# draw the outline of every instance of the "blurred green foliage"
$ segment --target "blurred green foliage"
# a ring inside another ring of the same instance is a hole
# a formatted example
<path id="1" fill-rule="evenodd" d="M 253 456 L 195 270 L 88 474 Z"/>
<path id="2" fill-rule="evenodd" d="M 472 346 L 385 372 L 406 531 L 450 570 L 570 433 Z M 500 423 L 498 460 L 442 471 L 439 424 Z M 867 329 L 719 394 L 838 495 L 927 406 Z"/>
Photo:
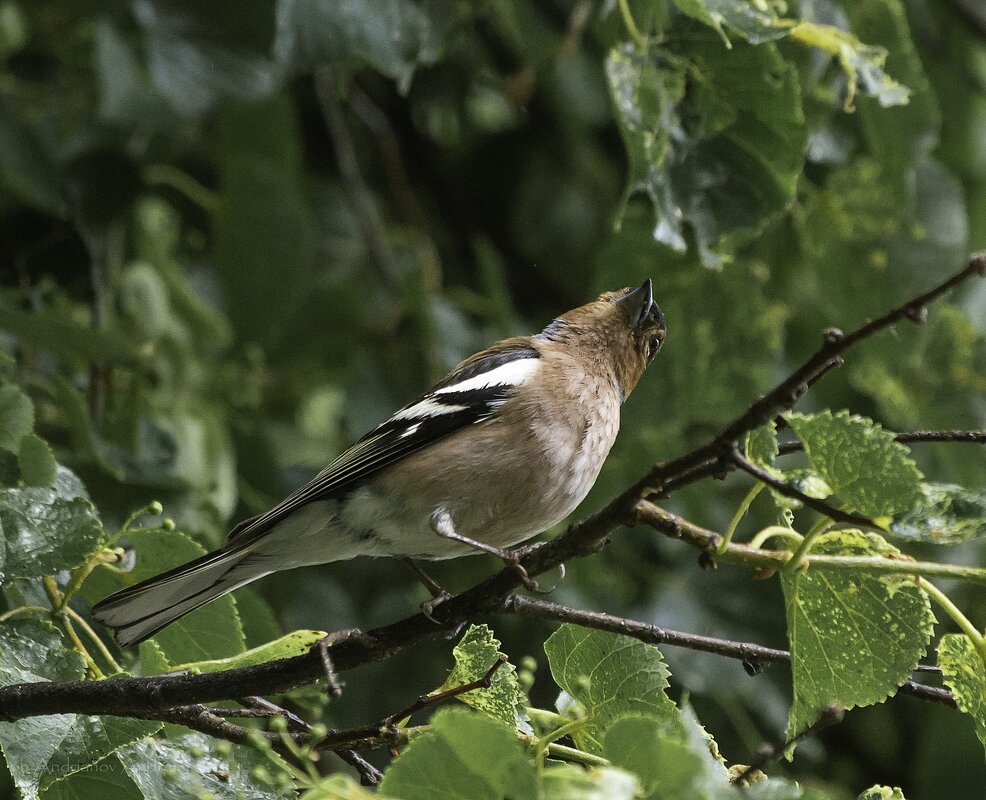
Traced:
<path id="1" fill-rule="evenodd" d="M 136 570 L 123 576 L 101 565 L 85 584 L 77 605 L 218 544 L 233 522 L 266 509 L 462 358 L 503 336 L 538 330 L 556 314 L 597 294 L 651 277 L 670 328 L 668 344 L 624 408 L 621 438 L 579 516 L 601 506 L 655 462 L 701 442 L 816 347 L 825 326 L 851 327 L 942 279 L 986 241 L 986 13 L 950 0 L 633 1 L 405 0 L 137 0 L 130 2 L 0 0 L 0 466 L 3 530 L 34 523 L 10 510 L 50 494 L 49 508 L 80 534 L 40 560 L 0 551 L 6 607 L 45 603 L 40 576 L 75 567 L 99 544 L 109 543 L 134 510 L 159 499 L 181 534 L 152 514 L 147 531 L 119 540 L 137 552 Z M 894 429 L 986 427 L 986 284 L 980 281 L 932 308 L 926 326 L 902 325 L 867 342 L 802 401 L 801 411 L 850 409 Z M 784 646 L 785 604 L 779 587 L 736 570 L 701 571 L 687 548 L 639 530 L 620 532 L 600 555 L 573 563 L 556 599 L 689 631 Z M 279 574 L 237 594 L 206 628 L 177 626 L 140 652 L 140 666 L 160 671 L 197 658 L 226 658 L 296 629 L 370 628 L 414 612 L 420 589 L 398 564 L 362 561 Z M 986 774 L 969 718 L 905 698 L 858 712 L 804 744 L 785 771 L 831 798 L 851 797 L 875 783 L 901 785 L 910 800 L 938 797 L 944 774 L 953 797 L 978 796 Z M 673 693 L 688 692 L 701 721 L 735 762 L 783 732 L 792 693 L 786 667 L 751 680 L 736 662 L 668 648 Z M 452 644 L 440 642 L 347 676 L 346 692 L 326 712 L 327 723 L 342 728 L 382 718 L 446 679 Z M 113 755 L 114 797 L 157 796 L 196 765 L 182 753 L 226 760 L 236 791 L 268 798 L 249 778 L 261 757 L 239 747 L 233 757 L 198 738 L 152 751 L 138 741 Z M 915 445 L 913 455 L 929 480 L 964 486 L 980 509 L 986 460 L 975 445 Z M 735 476 L 674 494 L 667 505 L 698 523 L 723 531 L 750 483 Z M 515 663 L 528 653 L 545 668 L 549 625 L 499 618 L 490 621 Z M 486 557 L 435 565 L 434 576 L 451 590 L 463 589 L 494 568 Z M 45 797 L 88 797 L 111 789 L 102 775 L 82 773 L 43 788 Z M 598 768 L 580 775 L 585 794 L 607 786 L 616 794 L 627 773 Z M 983 594 L 956 584 L 949 594 L 981 626 L 986 610 Z M 983 564 L 984 540 L 970 537 L 947 552 L 955 563 Z M 641 737 L 687 753 L 682 731 L 650 727 Z M 757 503 L 740 534 L 777 521 L 771 503 Z M 458 714 L 448 714 L 418 751 L 443 748 Z M 107 752 L 148 733 L 122 724 L 105 735 Z M 551 706 L 558 688 L 539 674 L 530 691 L 535 706 Z M 45 678 L 81 676 L 83 665 L 59 654 Z M 54 628 L 22 618 L 40 647 L 57 650 Z M 543 786 L 574 787 L 571 768 L 554 767 Z M 640 758 L 613 745 L 614 764 Z M 465 721 L 500 748 L 499 733 Z"/>

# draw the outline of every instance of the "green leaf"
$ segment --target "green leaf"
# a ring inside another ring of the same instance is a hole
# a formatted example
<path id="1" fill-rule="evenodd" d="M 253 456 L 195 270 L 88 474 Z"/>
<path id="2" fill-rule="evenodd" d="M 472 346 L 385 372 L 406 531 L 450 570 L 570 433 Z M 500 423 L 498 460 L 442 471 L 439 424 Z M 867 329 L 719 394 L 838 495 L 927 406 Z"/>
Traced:
<path id="1" fill-rule="evenodd" d="M 787 470 L 783 474 L 783 478 L 788 485 L 815 499 L 825 499 L 832 495 L 832 489 L 824 479 L 815 471 L 811 469 L 796 468 Z M 801 502 L 788 497 L 784 497 L 786 504 L 792 507 L 799 507 Z"/>
<path id="2" fill-rule="evenodd" d="M 873 786 L 862 793 L 858 796 L 857 800 L 907 800 L 899 787 Z"/>
<path id="3" fill-rule="evenodd" d="M 847 98 L 844 105 L 851 111 L 857 89 L 861 87 L 863 94 L 874 98 L 881 107 L 905 105 L 909 102 L 911 91 L 890 77 L 883 68 L 889 53 L 884 47 L 863 44 L 855 35 L 831 25 L 825 25 L 812 22 L 801 22 L 791 30 L 792 38 L 810 46 L 817 47 L 836 56 L 848 80 Z"/>
<path id="4" fill-rule="evenodd" d="M 153 733 L 161 727 L 161 723 L 111 717 L 106 718 L 67 714 L 32 717 L 8 723 L 0 723 L 0 745 L 14 781 L 27 800 L 38 798 L 38 793 L 59 779 L 88 768 L 122 746 Z M 81 654 L 65 647 L 60 634 L 48 621 L 16 616 L 4 624 L 0 632 L 0 686 L 26 682 L 78 680 L 84 676 L 85 664 Z"/>
<path id="5" fill-rule="evenodd" d="M 23 438 L 33 430 L 34 424 L 34 411 L 32 402 L 20 388 L 11 384 L 0 385 L 0 447 L 13 452 L 17 453 Z"/>
<path id="6" fill-rule="evenodd" d="M 227 658 L 189 662 L 177 665 L 172 669 L 198 674 L 259 665 L 274 660 L 289 658 L 307 653 L 320 640 L 327 636 L 327 632 L 311 630 L 295 630 L 275 640 Z"/>
<path id="7" fill-rule="evenodd" d="M 351 776 L 340 774 L 334 774 L 320 781 L 317 785 L 317 789 L 310 796 L 307 794 L 303 796 L 307 800 L 397 800 L 394 798 L 389 798 L 379 793 L 370 791 L 362 787 Z"/>
<path id="8" fill-rule="evenodd" d="M 258 647 L 279 637 L 283 629 L 280 625 L 270 604 L 256 591 L 250 588 L 244 587 L 236 592 L 236 601 L 244 631 L 246 648 Z"/>
<path id="9" fill-rule="evenodd" d="M 209 3 L 187 3 L 180 0 L 146 0 L 139 5 L 135 14 L 143 29 L 148 71 L 154 83 L 178 111 L 187 116 L 199 115 L 223 100 L 235 99 L 254 103 L 267 98 L 278 86 L 281 71 L 268 54 L 273 35 L 274 0 L 263 0 L 245 5 L 229 0 L 214 0 Z"/>
<path id="10" fill-rule="evenodd" d="M 836 56 L 848 80 L 847 105 L 850 109 L 858 87 L 864 94 L 875 98 L 881 106 L 904 105 L 909 101 L 910 91 L 888 75 L 884 69 L 889 52 L 883 47 L 863 44 L 855 34 L 830 25 L 781 18 L 770 12 L 766 6 L 743 0 L 674 0 L 676 6 L 684 13 L 714 28 L 728 45 L 729 41 L 725 27 L 754 44 L 775 40 L 788 36 L 808 46 L 818 48 Z"/>
<path id="11" fill-rule="evenodd" d="M 14 104 L 0 101 L 0 185 L 28 205 L 57 216 L 65 211 L 55 167 L 41 137 L 32 127 Z"/>
<path id="12" fill-rule="evenodd" d="M 814 724 L 825 709 L 834 704 L 846 710 L 881 702 L 904 683 L 925 653 L 935 619 L 926 594 L 907 576 L 869 574 L 845 570 L 826 570 L 816 566 L 803 571 L 782 572 L 792 664 L 794 698 L 788 725 L 788 737 Z M 852 530 L 839 530 L 820 535 L 811 553 L 819 554 L 900 557 L 900 552 L 876 534 Z"/>
<path id="13" fill-rule="evenodd" d="M 387 770 L 379 787 L 381 792 L 406 800 L 506 800 L 535 800 L 538 796 L 535 771 L 513 729 L 485 715 L 459 707 L 440 710 L 434 717 L 427 731 L 414 737 L 406 748 Z"/>
<path id="14" fill-rule="evenodd" d="M 277 787 L 270 787 L 256 780 L 251 773 L 258 767 L 270 768 L 270 763 L 264 754 L 251 747 L 233 745 L 226 751 L 226 744 L 199 733 L 190 733 L 167 741 L 142 740 L 120 750 L 118 755 L 128 775 L 139 788 L 144 797 L 165 800 L 206 797 L 216 800 L 268 800 L 296 798 L 297 794 L 290 780 Z"/>
<path id="15" fill-rule="evenodd" d="M 776 423 L 772 421 L 746 434 L 743 448 L 747 458 L 754 463 L 765 468 L 773 468 L 775 460 L 779 452 L 776 430 Z"/>
<path id="16" fill-rule="evenodd" d="M 644 789 L 642 797 L 666 800 L 692 800 L 699 796 L 695 785 L 701 777 L 704 769 L 703 757 L 692 750 L 681 731 L 674 726 L 650 717 L 627 716 L 618 719 L 611 724 L 604 737 L 604 754 L 613 764 L 638 776 Z"/>
<path id="17" fill-rule="evenodd" d="M 967 635 L 954 633 L 942 636 L 938 646 L 938 663 L 942 670 L 944 682 L 952 691 L 959 709 L 973 717 L 977 736 L 986 748 L 986 664 L 973 642 Z"/>
<path id="18" fill-rule="evenodd" d="M 785 418 L 801 440 L 812 465 L 840 499 L 856 511 L 874 518 L 909 510 L 920 500 L 922 476 L 907 447 L 895 441 L 893 435 L 869 419 L 842 411 L 834 415 L 829 410 L 816 415 L 788 414 Z"/>
<path id="19" fill-rule="evenodd" d="M 439 53 L 442 24 L 424 8 L 409 0 L 279 0 L 277 12 L 277 34 L 274 49 L 280 60 L 294 70 L 309 71 L 321 63 L 330 62 L 338 64 L 350 61 L 367 63 L 383 75 L 395 79 L 402 94 L 406 93 L 417 66 L 434 63 Z"/>
<path id="20" fill-rule="evenodd" d="M 680 719 L 670 723 L 649 717 L 631 716 L 620 718 L 611 725 L 605 737 L 605 755 L 613 764 L 634 774 L 640 779 L 642 790 L 638 796 L 644 800 L 796 800 L 803 796 L 797 784 L 775 779 L 763 780 L 752 786 L 741 789 L 730 783 L 730 775 L 714 741 L 699 724 L 690 708 L 686 707 Z"/>
<path id="21" fill-rule="evenodd" d="M 791 26 L 780 21 L 776 15 L 765 10 L 764 6 L 745 0 L 674 0 L 675 5 L 685 14 L 715 29 L 728 46 L 729 42 L 724 26 L 741 36 L 752 44 L 757 44 L 782 38 L 789 34 Z"/>
<path id="22" fill-rule="evenodd" d="M 139 643 L 138 648 L 138 671 L 141 676 L 148 676 L 173 671 L 173 665 L 163 652 L 160 646 L 153 638 Z"/>
<path id="23" fill-rule="evenodd" d="M 186 662 L 228 658 L 243 653 L 245 648 L 243 631 L 233 598 L 227 595 L 213 601 L 181 618 L 152 637 L 169 663 L 174 664 Z M 114 591 L 127 587 L 191 560 L 205 553 L 205 549 L 181 532 L 156 529 L 131 531 L 128 535 L 129 546 L 134 550 L 136 561 L 133 571 L 124 573 L 102 566 L 98 567 L 83 585 L 82 592 L 93 604 Z"/>
<path id="24" fill-rule="evenodd" d="M 896 518 L 889 529 L 891 533 L 902 538 L 938 544 L 956 544 L 986 536 L 986 492 L 969 490 L 957 485 L 933 483 L 925 483 L 921 485 L 922 498 L 914 508 Z"/>
<path id="25" fill-rule="evenodd" d="M 544 644 L 553 678 L 568 694 L 582 705 L 587 716 L 587 724 L 572 735 L 578 747 L 593 753 L 601 753 L 606 730 L 618 717 L 634 714 L 669 720 L 677 718 L 678 710 L 666 693 L 669 673 L 660 651 L 633 638 L 564 624 Z"/>
<path id="26" fill-rule="evenodd" d="M 853 32 L 867 43 L 885 48 L 889 52 L 888 67 L 891 74 L 911 90 L 908 104 L 886 107 L 879 97 L 859 97 L 858 108 L 863 133 L 869 150 L 900 182 L 899 188 L 904 188 L 905 177 L 915 165 L 937 145 L 941 123 L 941 116 L 934 92 L 924 72 L 921 58 L 911 38 L 911 29 L 903 3 L 899 0 L 858 0 L 843 5 Z"/>
<path id="27" fill-rule="evenodd" d="M 293 106 L 285 96 L 281 96 L 267 105 L 228 109 L 223 116 L 223 201 L 216 219 L 216 256 L 229 302 L 230 316 L 241 337 L 248 341 L 273 342 L 305 297 L 305 286 L 310 285 L 314 240 L 312 216 L 303 188 L 301 140 Z M 270 270 L 270 264 L 278 264 L 278 270 Z"/>
<path id="28" fill-rule="evenodd" d="M 612 767 L 595 767 L 588 769 L 569 763 L 550 765 L 541 774 L 542 800 L 634 800 L 641 797 L 639 780 L 635 776 L 623 770 Z"/>
<path id="29" fill-rule="evenodd" d="M 713 35 L 696 28 L 680 33 L 689 46 L 681 53 L 643 55 L 629 45 L 610 51 L 606 64 L 610 94 L 629 157 L 629 175 L 625 201 L 638 191 L 649 196 L 657 218 L 653 238 L 677 251 L 686 251 L 685 226 L 690 225 L 703 263 L 717 267 L 741 244 L 748 240 L 791 203 L 802 166 L 807 137 L 796 73 L 772 43 L 754 46 L 739 41 L 729 50 Z M 681 66 L 667 68 L 668 61 Z"/>
<path id="30" fill-rule="evenodd" d="M 49 487 L 55 482 L 57 467 L 57 463 L 49 446 L 44 440 L 35 434 L 31 433 L 22 438 L 18 452 L 18 464 L 24 481 L 28 486 L 39 487 Z"/>
<path id="31" fill-rule="evenodd" d="M 0 301 L 0 329 L 6 330 L 47 352 L 121 364 L 136 364 L 146 357 L 126 333 L 118 328 L 96 329 L 65 314 L 53 311 L 25 311 Z"/>
<path id="32" fill-rule="evenodd" d="M 0 580 L 40 577 L 79 566 L 102 545 L 104 534 L 99 517 L 77 477 L 66 468 L 58 465 L 53 488 L 0 489 Z"/>
<path id="33" fill-rule="evenodd" d="M 96 797 L 100 800 L 145 800 L 145 796 L 127 774 L 118 757 L 114 754 L 80 772 L 76 772 L 48 786 L 44 791 L 43 800 L 92 800 Z"/>
<path id="34" fill-rule="evenodd" d="M 491 629 L 485 625 L 471 625 L 453 649 L 455 665 L 448 677 L 438 691 L 445 691 L 482 678 L 500 657 L 500 641 L 495 638 Z M 517 706 L 525 701 L 519 685 L 514 664 L 506 662 L 498 668 L 488 689 L 477 689 L 458 696 L 457 699 L 511 726 L 517 725 Z"/>

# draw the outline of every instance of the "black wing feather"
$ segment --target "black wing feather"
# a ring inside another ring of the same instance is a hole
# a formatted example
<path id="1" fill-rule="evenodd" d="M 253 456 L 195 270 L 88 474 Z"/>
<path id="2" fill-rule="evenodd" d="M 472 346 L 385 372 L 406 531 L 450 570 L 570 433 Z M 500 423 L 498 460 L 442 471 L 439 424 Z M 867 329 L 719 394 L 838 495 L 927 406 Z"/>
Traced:
<path id="1" fill-rule="evenodd" d="M 515 360 L 540 357 L 539 352 L 531 346 L 508 340 L 506 348 L 488 351 L 464 362 L 427 393 L 403 408 L 388 420 L 369 432 L 310 481 L 268 512 L 245 520 L 232 529 L 226 542 L 246 543 L 262 535 L 305 504 L 315 501 L 341 497 L 354 490 L 384 468 L 417 451 L 433 444 L 461 429 L 491 419 L 510 396 L 514 387 L 507 385 L 497 385 L 471 390 L 434 394 L 437 390 L 459 383 Z M 425 401 L 461 408 L 432 416 L 396 418 L 402 413 Z"/>

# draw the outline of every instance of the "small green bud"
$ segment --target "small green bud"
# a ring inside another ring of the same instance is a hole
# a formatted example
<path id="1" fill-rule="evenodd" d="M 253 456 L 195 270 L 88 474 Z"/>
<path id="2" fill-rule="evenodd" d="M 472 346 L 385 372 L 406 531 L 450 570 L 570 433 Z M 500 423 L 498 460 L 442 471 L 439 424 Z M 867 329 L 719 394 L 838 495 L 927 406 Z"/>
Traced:
<path id="1" fill-rule="evenodd" d="M 312 741 L 317 743 L 323 740 L 327 736 L 328 730 L 326 725 L 322 723 L 316 723 L 311 726 L 309 734 Z"/>
<path id="2" fill-rule="evenodd" d="M 161 502 L 155 500 L 150 503 L 147 507 L 147 513 L 151 515 L 160 515 L 163 511 L 163 506 Z"/>
<path id="3" fill-rule="evenodd" d="M 257 766 L 252 769 L 250 773 L 253 780 L 259 783 L 268 784 L 268 785 L 273 784 L 274 781 L 272 776 L 268 769 L 264 766 Z"/>
<path id="4" fill-rule="evenodd" d="M 162 777 L 165 782 L 169 783 L 173 783 L 177 782 L 179 775 L 178 770 L 172 766 L 165 766 L 162 771 Z"/>
<path id="5" fill-rule="evenodd" d="M 162 529 L 167 531 L 171 531 L 175 529 L 175 522 L 170 518 L 166 518 L 162 520 L 161 525 Z"/>
<path id="6" fill-rule="evenodd" d="M 279 733 L 286 731 L 288 726 L 287 721 L 284 717 L 277 716 L 272 718 L 269 723 L 269 729 L 274 732 Z"/>
<path id="7" fill-rule="evenodd" d="M 270 746 L 266 738 L 259 730 L 252 729 L 246 734 L 246 738 L 249 744 L 259 749 L 270 749 Z"/>
<path id="8" fill-rule="evenodd" d="M 224 758 L 228 758 L 232 753 L 232 746 L 230 742 L 226 741 L 218 741 L 215 745 L 214 750 L 217 755 Z"/>

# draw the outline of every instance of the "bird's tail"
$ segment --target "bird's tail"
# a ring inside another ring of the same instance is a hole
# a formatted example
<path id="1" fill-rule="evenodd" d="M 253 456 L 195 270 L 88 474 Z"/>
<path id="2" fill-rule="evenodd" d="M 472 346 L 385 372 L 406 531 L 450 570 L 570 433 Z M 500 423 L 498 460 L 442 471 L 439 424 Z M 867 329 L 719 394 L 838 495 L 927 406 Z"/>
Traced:
<path id="1" fill-rule="evenodd" d="M 209 553 L 181 566 L 108 596 L 93 607 L 92 612 L 95 619 L 116 630 L 116 639 L 120 645 L 129 646 L 144 640 L 187 613 L 266 574 L 250 556 L 251 548 L 240 547 Z"/>

